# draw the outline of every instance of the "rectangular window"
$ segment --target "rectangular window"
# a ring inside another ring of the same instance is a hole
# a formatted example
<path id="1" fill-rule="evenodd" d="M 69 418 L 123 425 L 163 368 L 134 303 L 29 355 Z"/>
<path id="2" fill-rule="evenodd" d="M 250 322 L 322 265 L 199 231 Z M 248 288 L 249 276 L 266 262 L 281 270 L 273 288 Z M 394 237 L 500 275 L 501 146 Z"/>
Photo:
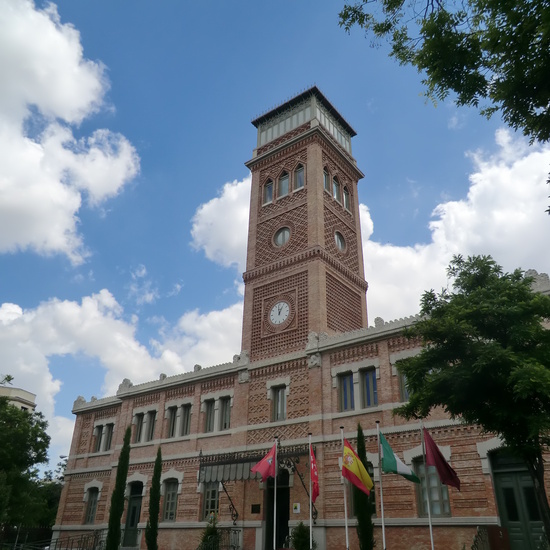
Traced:
<path id="1" fill-rule="evenodd" d="M 104 442 L 103 449 L 105 451 L 107 451 L 111 449 L 112 444 L 112 440 L 114 429 L 114 424 L 110 423 L 105 426 Z"/>
<path id="2" fill-rule="evenodd" d="M 215 400 L 208 400 L 204 402 L 205 406 L 205 418 L 204 433 L 214 432 L 214 424 L 215 404 Z"/>
<path id="3" fill-rule="evenodd" d="M 230 427 L 231 402 L 230 397 L 225 397 L 220 399 L 220 430 L 228 430 Z"/>
<path id="4" fill-rule="evenodd" d="M 97 508 L 98 498 L 99 491 L 98 488 L 92 488 L 88 490 L 86 511 L 85 518 L 85 524 L 93 524 L 95 521 L 96 512 Z"/>
<path id="5" fill-rule="evenodd" d="M 281 421 L 286 419 L 286 386 L 280 386 L 272 388 L 273 396 L 272 394 L 273 406 L 273 414 L 272 416 L 274 421 Z"/>
<path id="6" fill-rule="evenodd" d="M 273 200 L 273 183 L 270 181 L 265 184 L 263 190 L 263 205 L 270 204 Z"/>
<path id="7" fill-rule="evenodd" d="M 204 491 L 203 514 L 203 519 L 209 519 L 212 515 L 216 515 L 218 513 L 219 493 L 219 482 L 208 482 L 204 484 Z"/>
<path id="8" fill-rule="evenodd" d="M 149 411 L 147 414 L 147 428 L 146 441 L 150 441 L 154 439 L 155 428 L 156 420 L 156 411 Z"/>
<path id="9" fill-rule="evenodd" d="M 173 406 L 168 408 L 168 422 L 167 437 L 172 438 L 176 436 L 177 409 L 177 407 Z"/>
<path id="10" fill-rule="evenodd" d="M 336 201 L 340 202 L 341 201 L 340 194 L 340 184 L 336 178 L 333 178 L 333 197 Z"/>
<path id="11" fill-rule="evenodd" d="M 324 190 L 330 193 L 330 180 L 328 172 L 325 170 L 324 169 L 323 174 Z"/>
<path id="12" fill-rule="evenodd" d="M 94 451 L 92 452 L 96 452 L 96 453 L 101 451 L 101 446 L 103 438 L 103 427 L 102 425 L 98 425 L 95 429 L 95 438 Z"/>
<path id="13" fill-rule="evenodd" d="M 348 189 L 344 187 L 343 192 L 343 203 L 344 207 L 348 210 L 350 210 L 350 195 Z"/>
<path id="14" fill-rule="evenodd" d="M 378 405 L 376 371 L 376 369 L 369 369 L 361 372 L 362 386 L 362 390 L 363 408 L 372 407 Z"/>
<path id="15" fill-rule="evenodd" d="M 304 170 L 303 166 L 299 166 L 295 171 L 295 180 L 294 185 L 295 191 L 304 187 Z"/>
<path id="16" fill-rule="evenodd" d="M 354 394 L 353 373 L 347 373 L 339 376 L 339 407 L 340 411 L 349 411 L 354 410 Z"/>
<path id="17" fill-rule="evenodd" d="M 409 392 L 407 386 L 407 382 L 406 377 L 404 374 L 400 373 L 398 374 L 399 378 L 399 382 L 400 396 L 402 402 L 405 402 L 409 400 Z"/>
<path id="18" fill-rule="evenodd" d="M 164 486 L 164 498 L 163 521 L 175 521 L 176 515 L 177 506 L 178 488 L 178 481 L 174 479 L 165 481 Z"/>
<path id="19" fill-rule="evenodd" d="M 189 435 L 190 431 L 191 411 L 191 405 L 183 405 L 181 409 L 181 436 Z"/>
<path id="20" fill-rule="evenodd" d="M 429 495 L 431 515 L 435 517 L 440 516 L 450 516 L 450 506 L 447 486 L 441 484 L 439 476 L 434 466 L 428 466 L 427 469 L 422 459 L 415 461 L 414 466 L 415 471 L 421 482 L 417 487 L 417 492 L 419 512 L 419 517 L 428 517 L 428 505 L 427 492 L 429 489 Z"/>
<path id="21" fill-rule="evenodd" d="M 143 429 L 144 418 L 144 414 L 142 413 L 137 413 L 135 419 L 135 426 L 134 439 L 134 443 L 138 443 L 141 442 Z"/>

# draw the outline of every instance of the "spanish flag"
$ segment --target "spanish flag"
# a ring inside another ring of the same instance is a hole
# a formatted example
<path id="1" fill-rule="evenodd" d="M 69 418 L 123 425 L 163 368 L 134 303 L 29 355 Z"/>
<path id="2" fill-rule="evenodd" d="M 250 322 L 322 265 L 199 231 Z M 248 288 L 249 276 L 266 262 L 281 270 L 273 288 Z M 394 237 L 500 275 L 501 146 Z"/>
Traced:
<path id="1" fill-rule="evenodd" d="M 373 487 L 373 483 L 363 464 L 346 439 L 344 439 L 343 457 L 342 466 L 342 476 L 346 478 L 359 489 L 369 495 L 370 491 Z"/>

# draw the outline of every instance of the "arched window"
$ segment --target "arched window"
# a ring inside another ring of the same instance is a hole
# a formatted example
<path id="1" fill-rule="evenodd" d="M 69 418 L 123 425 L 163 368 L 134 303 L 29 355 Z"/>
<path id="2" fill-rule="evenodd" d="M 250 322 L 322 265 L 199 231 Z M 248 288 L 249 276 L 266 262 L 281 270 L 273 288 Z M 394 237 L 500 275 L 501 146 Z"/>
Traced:
<path id="1" fill-rule="evenodd" d="M 340 252 L 344 252 L 346 248 L 346 245 L 345 240 L 342 234 L 338 231 L 336 231 L 335 234 L 335 242 L 337 247 Z"/>
<path id="2" fill-rule="evenodd" d="M 273 182 L 269 179 L 264 186 L 263 189 L 263 200 L 262 204 L 264 205 L 272 203 L 273 199 Z"/>
<path id="3" fill-rule="evenodd" d="M 94 524 L 96 515 L 98 501 L 99 495 L 99 489 L 96 487 L 92 487 L 88 489 L 85 499 L 87 501 L 85 517 L 85 524 Z"/>
<path id="4" fill-rule="evenodd" d="M 283 172 L 279 178 L 278 187 L 277 197 L 280 198 L 285 196 L 288 195 L 289 191 L 289 176 L 287 172 Z"/>
<path id="5" fill-rule="evenodd" d="M 334 177 L 332 182 L 333 186 L 333 197 L 336 201 L 341 202 L 340 189 L 340 184 L 337 178 L 338 177 Z"/>
<path id="6" fill-rule="evenodd" d="M 330 179 L 329 174 L 326 168 L 323 171 L 323 180 L 324 190 L 330 193 Z"/>
<path id="7" fill-rule="evenodd" d="M 304 186 L 304 169 L 303 165 L 299 164 L 296 168 L 294 174 L 294 190 L 302 189 Z"/>
<path id="8" fill-rule="evenodd" d="M 350 210 L 351 210 L 350 205 L 350 195 L 348 190 L 347 187 L 344 187 L 343 190 L 343 205 L 345 209 Z"/>

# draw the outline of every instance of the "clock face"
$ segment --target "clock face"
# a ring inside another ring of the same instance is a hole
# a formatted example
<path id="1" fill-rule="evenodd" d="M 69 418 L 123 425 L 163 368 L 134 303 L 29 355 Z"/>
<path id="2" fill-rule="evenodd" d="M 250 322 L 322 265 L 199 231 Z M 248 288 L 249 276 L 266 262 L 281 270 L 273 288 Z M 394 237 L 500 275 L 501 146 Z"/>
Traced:
<path id="1" fill-rule="evenodd" d="M 270 322 L 274 325 L 280 325 L 285 322 L 288 318 L 290 314 L 290 305 L 285 301 L 279 301 L 273 305 L 269 314 L 269 318 Z"/>

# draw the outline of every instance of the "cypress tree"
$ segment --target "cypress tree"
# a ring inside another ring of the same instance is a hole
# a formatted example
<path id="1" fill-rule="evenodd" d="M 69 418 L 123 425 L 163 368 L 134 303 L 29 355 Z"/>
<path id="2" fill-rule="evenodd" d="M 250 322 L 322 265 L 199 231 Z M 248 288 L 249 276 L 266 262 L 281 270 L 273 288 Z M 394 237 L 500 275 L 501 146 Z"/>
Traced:
<path id="1" fill-rule="evenodd" d="M 353 492 L 354 510 L 357 521 L 357 532 L 360 550 L 371 550 L 375 547 L 374 534 L 374 527 L 372 517 L 375 509 L 374 502 L 374 487 L 369 496 L 353 485 Z M 367 460 L 365 440 L 362 428 L 358 423 L 357 442 L 357 453 L 361 461 L 367 470 Z"/>
<path id="2" fill-rule="evenodd" d="M 160 504 L 160 493 L 161 483 L 160 483 L 162 467 L 162 459 L 161 448 L 159 447 L 158 449 L 153 472 L 152 483 L 150 491 L 149 510 L 149 519 L 148 517 L 145 533 L 146 544 L 148 550 L 158 550 L 158 528 Z"/>
<path id="3" fill-rule="evenodd" d="M 129 465 L 131 427 L 127 427 L 124 437 L 123 444 L 118 463 L 114 490 L 111 499 L 111 505 L 109 515 L 108 529 L 105 550 L 118 550 L 121 539 L 121 520 L 124 509 L 124 496 Z"/>

